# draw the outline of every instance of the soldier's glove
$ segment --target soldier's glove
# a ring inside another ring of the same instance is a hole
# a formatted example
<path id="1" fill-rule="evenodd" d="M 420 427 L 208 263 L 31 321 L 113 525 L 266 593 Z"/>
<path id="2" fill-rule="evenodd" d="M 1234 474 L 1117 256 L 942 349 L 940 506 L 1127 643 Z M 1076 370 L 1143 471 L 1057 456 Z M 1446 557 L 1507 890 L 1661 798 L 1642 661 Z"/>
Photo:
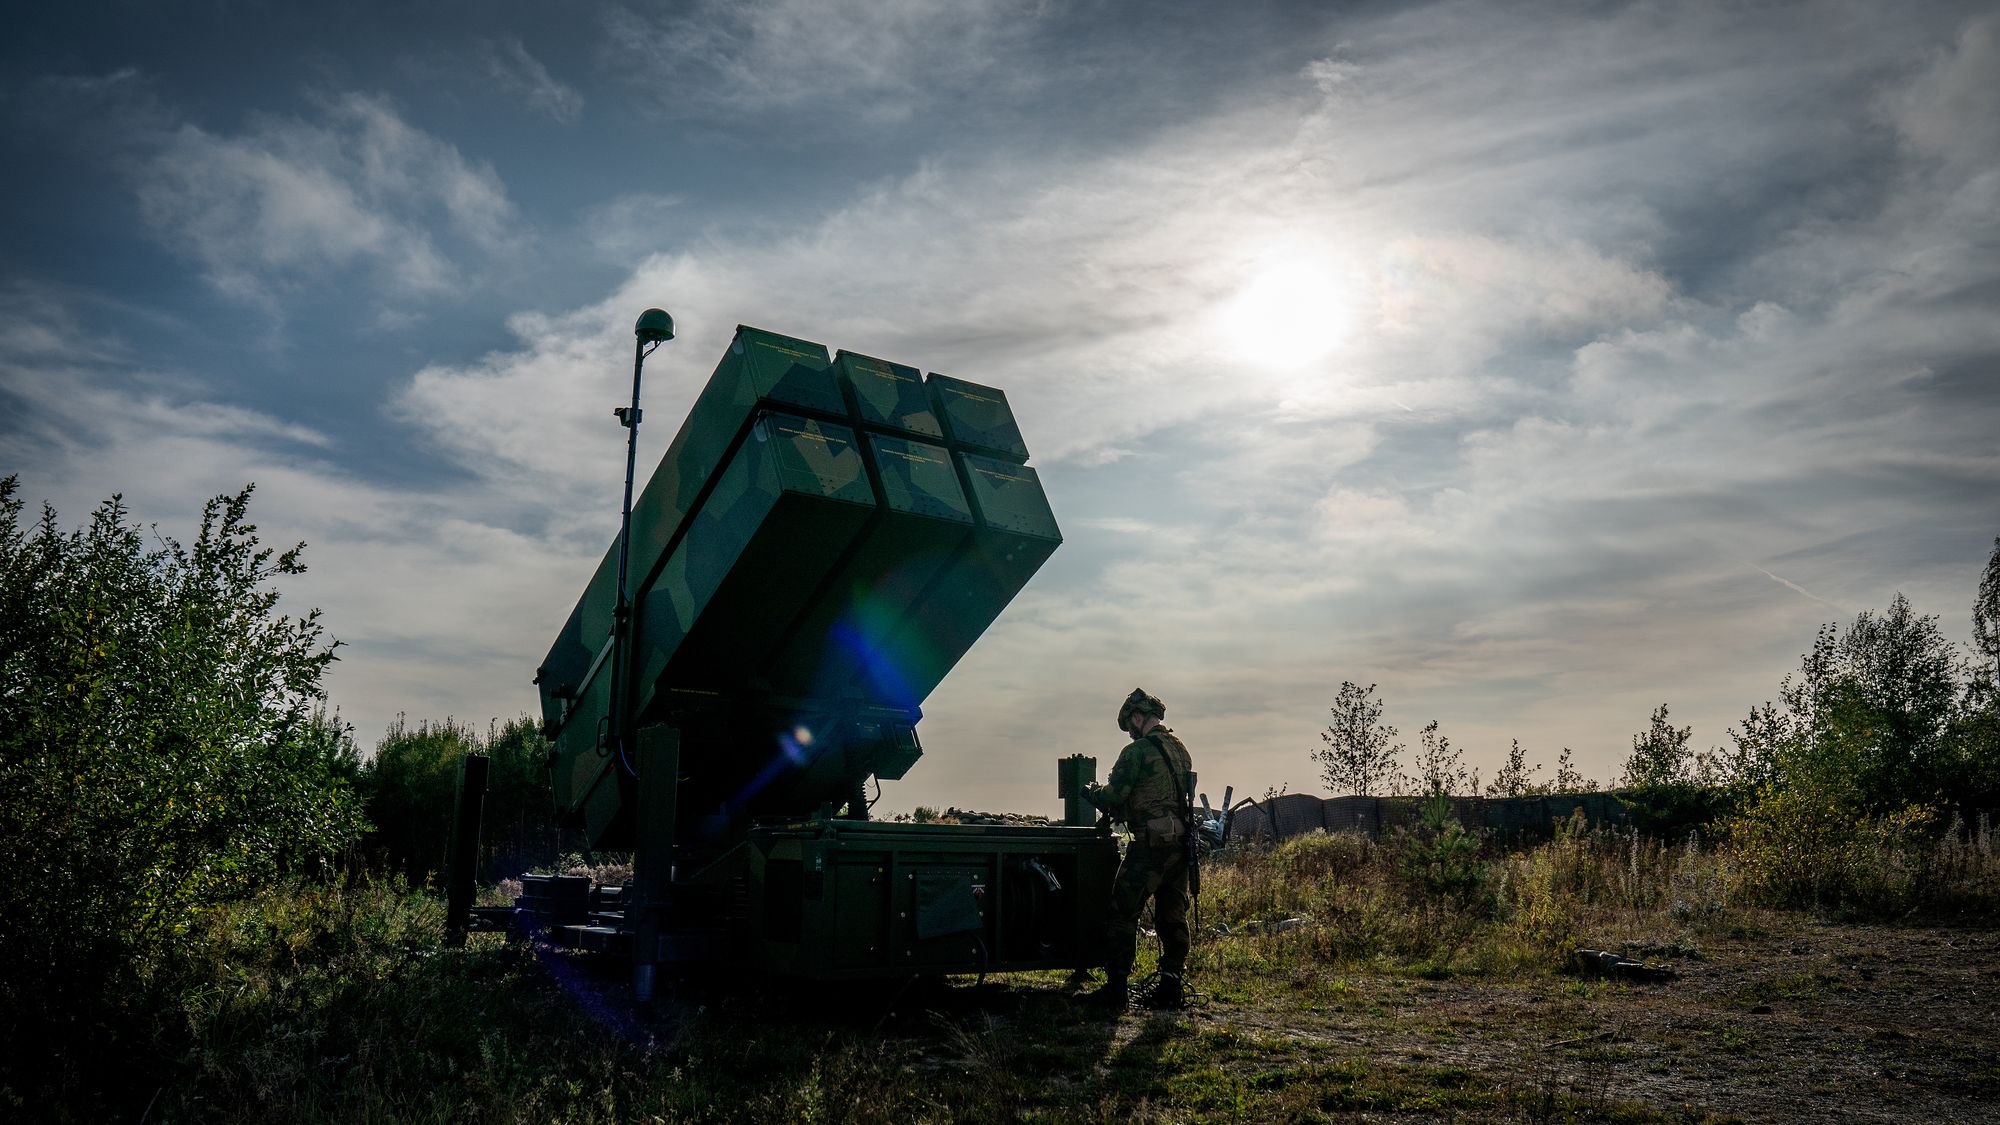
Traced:
<path id="1" fill-rule="evenodd" d="M 1089 804 L 1101 812 L 1107 812 L 1102 801 L 1103 785 L 1093 782 L 1084 787 L 1082 795 Z"/>

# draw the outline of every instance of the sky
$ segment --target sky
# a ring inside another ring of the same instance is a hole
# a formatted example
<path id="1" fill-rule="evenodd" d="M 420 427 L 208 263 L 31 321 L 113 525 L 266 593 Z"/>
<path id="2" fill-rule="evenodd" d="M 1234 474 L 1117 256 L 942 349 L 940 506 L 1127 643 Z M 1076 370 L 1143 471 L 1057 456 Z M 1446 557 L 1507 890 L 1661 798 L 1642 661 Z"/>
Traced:
<path id="1" fill-rule="evenodd" d="M 0 53 L 0 470 L 72 528 L 113 492 L 164 535 L 191 539 L 205 499 L 256 483 L 252 514 L 267 542 L 309 544 L 280 610 L 319 608 L 341 647 L 327 687 L 364 749 L 399 715 L 485 724 L 534 711 L 533 673 L 617 529 L 633 319 L 649 305 L 671 310 L 680 335 L 648 362 L 640 466 L 648 471 L 740 322 L 1005 389 L 1067 541 L 923 707 L 925 757 L 881 804 L 1056 813 L 1055 759 L 1117 753 L 1116 706 L 1135 685 L 1162 697 L 1208 792 L 1325 791 L 1311 756 L 1342 680 L 1374 685 L 1407 742 L 1431 719 L 1490 777 L 1516 738 L 1547 775 L 1564 746 L 1587 775 L 1613 778 L 1657 705 L 1712 747 L 1797 664 L 1818 626 L 1907 597 L 1961 641 L 2000 515 L 2000 13 L 1987 3 L 1146 3 L 983 0 L 295 5 L 107 2 L 17 13 Z"/>

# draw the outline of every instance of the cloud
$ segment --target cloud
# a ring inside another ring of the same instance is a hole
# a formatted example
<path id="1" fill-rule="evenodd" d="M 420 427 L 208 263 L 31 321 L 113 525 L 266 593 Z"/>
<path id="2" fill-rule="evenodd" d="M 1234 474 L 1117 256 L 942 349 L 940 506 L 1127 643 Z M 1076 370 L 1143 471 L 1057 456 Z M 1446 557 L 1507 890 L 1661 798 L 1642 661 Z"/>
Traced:
<path id="1" fill-rule="evenodd" d="M 66 303 L 53 293 L 18 282 L 0 289 L 0 359 L 16 362 L 38 360 L 100 358 L 106 353 L 102 342 L 82 331 L 79 322 Z"/>
<path id="2" fill-rule="evenodd" d="M 517 214 L 493 169 L 465 159 L 454 146 L 410 124 L 385 100 L 359 93 L 321 100 L 319 120 L 263 117 L 241 134 L 226 137 L 186 123 L 159 137 L 134 176 L 142 214 L 159 240 L 200 262 L 210 282 L 236 298 L 265 301 L 270 288 L 297 288 L 353 268 L 364 268 L 399 294 L 422 296 L 446 293 L 462 279 L 455 252 L 501 253 L 516 236 Z"/>
<path id="3" fill-rule="evenodd" d="M 367 745 L 399 710 L 418 715 L 507 718 L 533 708 L 532 667 L 571 603 L 574 576 L 594 565 L 603 543 L 580 549 L 509 529 L 518 514 L 509 498 L 447 482 L 402 487 L 366 481 L 346 466 L 352 455 L 337 434 L 219 401 L 216 387 L 198 378 L 148 370 L 115 345 L 83 353 L 44 348 L 39 341 L 65 332 L 75 313 L 58 294 L 19 294 L 3 307 L 16 327 L 0 345 L 0 401 L 11 424 L 0 427 L 0 471 L 21 473 L 25 500 L 54 504 L 64 527 L 76 526 L 113 491 L 122 493 L 135 522 L 185 542 L 194 537 L 203 501 L 256 483 L 252 514 L 264 543 L 281 547 L 305 540 L 308 574 L 283 581 L 280 611 L 295 616 L 322 607 L 332 635 L 345 642 L 327 680 L 331 695 Z"/>
<path id="4" fill-rule="evenodd" d="M 581 118 L 585 99 L 576 89 L 555 79 L 540 60 L 534 57 L 517 37 L 484 40 L 478 47 L 478 57 L 488 78 L 505 93 L 522 99 L 532 108 L 560 124 L 574 124 Z"/>
<path id="5" fill-rule="evenodd" d="M 582 238 L 603 260 L 620 263 L 630 263 L 635 247 L 650 248 L 658 245 L 665 231 L 686 220 L 685 200 L 675 196 L 643 192 L 627 192 L 587 209 L 582 220 Z"/>
<path id="6" fill-rule="evenodd" d="M 932 700 L 934 742 L 1004 727 L 1025 743 L 1061 747 L 1093 722 L 1076 683 L 1169 684 L 1194 716 L 1230 715 L 1231 764 L 1253 785 L 1297 777 L 1320 701 L 1342 677 L 1383 681 L 1392 697 L 1499 756 L 1507 736 L 1577 748 L 1586 769 L 1615 774 L 1624 739 L 1666 691 L 1709 739 L 1781 675 L 1828 604 L 1877 605 L 1899 586 L 1951 605 L 1955 539 L 1990 535 L 2000 404 L 1979 376 L 2000 352 L 1992 317 L 1953 297 L 1993 283 L 1992 160 L 1965 157 L 1945 139 L 1990 83 L 1986 24 L 1921 26 L 1848 8 L 1815 50 L 1799 51 L 1797 13 L 1623 9 L 1574 23 L 1502 19 L 1474 5 L 1344 25 L 1342 49 L 1251 103 L 1055 164 L 1012 151 L 934 161 L 867 187 L 803 227 L 710 230 L 700 242 L 654 255 L 604 301 L 565 315 L 516 318 L 518 348 L 418 374 L 402 408 L 488 476 L 585 490 L 603 468 L 623 336 L 636 309 L 666 303 L 686 333 L 649 367 L 649 414 L 678 417 L 735 322 L 754 323 L 1006 387 L 1073 539 Z M 1303 309 L 1296 332 L 1340 332 L 1302 366 L 1251 360 L 1219 313 L 1276 267 L 1319 273 L 1336 308 Z M 707 45 L 753 58 L 751 33 Z M 740 76 L 733 97 L 779 99 Z M 1817 591 L 1811 602 L 1744 568 Z"/>
<path id="7" fill-rule="evenodd" d="M 978 85 L 994 90 L 1020 80 L 999 65 L 1042 16 L 1042 5 L 1028 0 L 787 0 L 752 5 L 702 0 L 692 5 L 615 6 L 606 11 L 603 47 L 611 70 L 629 75 L 670 115 L 732 114 L 830 104 L 881 121 L 901 120 L 939 91 Z"/>
<path id="8" fill-rule="evenodd" d="M 2000 153 L 2000 125 L 1990 111 L 1994 94 L 2000 90 L 2000 17 L 1989 13 L 1968 22 L 1954 44 L 1935 49 L 1930 65 L 1914 80 L 1885 99 L 1901 138 L 1913 154 L 1942 163 L 1947 173 L 1961 178 L 1983 176 Z"/>

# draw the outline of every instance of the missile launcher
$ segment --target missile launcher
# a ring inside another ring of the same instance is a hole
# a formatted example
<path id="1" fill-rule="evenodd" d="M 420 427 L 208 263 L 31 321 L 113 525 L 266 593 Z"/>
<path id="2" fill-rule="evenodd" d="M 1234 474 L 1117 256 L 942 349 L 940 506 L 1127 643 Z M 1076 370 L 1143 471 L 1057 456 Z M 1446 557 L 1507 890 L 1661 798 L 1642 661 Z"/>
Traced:
<path id="1" fill-rule="evenodd" d="M 819 978 L 1086 966 L 1102 959 L 1102 913 L 1118 858 L 1114 842 L 1074 808 L 1063 826 L 888 824 L 867 819 L 866 782 L 904 777 L 924 753 L 916 732 L 923 702 L 1061 543 L 1061 534 L 1004 393 L 992 387 L 741 326 L 630 511 L 627 615 L 619 614 L 619 543 L 600 562 L 536 674 L 556 800 L 594 849 L 635 852 L 633 884 L 590 891 L 596 910 L 550 930 L 573 944 L 629 954 L 642 994 L 657 963 L 710 958 L 788 975 Z"/>

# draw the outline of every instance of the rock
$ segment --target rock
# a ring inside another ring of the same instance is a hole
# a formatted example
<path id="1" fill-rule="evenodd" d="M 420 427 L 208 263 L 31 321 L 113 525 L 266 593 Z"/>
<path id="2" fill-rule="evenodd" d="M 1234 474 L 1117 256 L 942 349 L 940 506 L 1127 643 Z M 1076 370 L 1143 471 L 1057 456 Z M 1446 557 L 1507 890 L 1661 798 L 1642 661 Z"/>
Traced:
<path id="1" fill-rule="evenodd" d="M 1644 963 L 1608 951 L 1592 949 L 1578 949 L 1574 957 L 1578 970 L 1591 974 L 1647 982 L 1673 979 L 1677 974 L 1670 966 Z"/>
<path id="2" fill-rule="evenodd" d="M 1306 924 L 1306 919 L 1299 917 L 1293 917 L 1269 922 L 1257 918 L 1243 924 L 1242 932 L 1252 934 L 1265 933 L 1278 934 L 1301 928 Z"/>

